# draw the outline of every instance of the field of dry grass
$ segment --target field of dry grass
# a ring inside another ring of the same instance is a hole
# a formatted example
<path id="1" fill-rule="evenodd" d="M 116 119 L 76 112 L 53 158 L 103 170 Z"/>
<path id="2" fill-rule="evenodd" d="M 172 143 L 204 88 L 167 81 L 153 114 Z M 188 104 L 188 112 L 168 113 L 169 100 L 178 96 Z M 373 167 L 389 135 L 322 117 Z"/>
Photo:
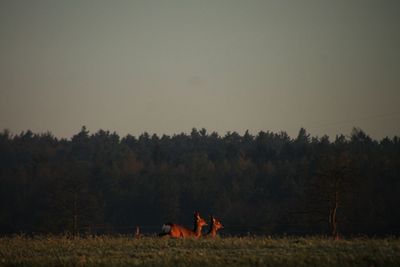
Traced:
<path id="1" fill-rule="evenodd" d="M 343 266 L 400 266 L 400 242 L 399 238 L 373 239 L 354 239 L 334 241 L 322 238 L 313 237 L 309 238 L 288 237 L 283 238 L 247 237 L 241 238 L 237 237 L 221 238 L 213 240 L 208 239 L 192 240 L 194 239 L 177 240 L 154 237 L 145 237 L 137 239 L 126 236 L 113 237 L 107 236 L 84 238 L 72 238 L 64 236 L 46 236 L 30 238 L 21 236 L 0 238 L 0 266 Z"/>

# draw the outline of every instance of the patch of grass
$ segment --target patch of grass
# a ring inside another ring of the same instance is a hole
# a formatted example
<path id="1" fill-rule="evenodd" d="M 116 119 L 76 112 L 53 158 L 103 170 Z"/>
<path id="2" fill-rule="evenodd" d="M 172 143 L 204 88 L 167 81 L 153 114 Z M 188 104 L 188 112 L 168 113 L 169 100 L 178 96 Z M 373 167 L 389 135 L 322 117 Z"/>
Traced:
<path id="1" fill-rule="evenodd" d="M 139 239 L 135 239 L 125 236 L 115 237 L 105 236 L 85 238 L 74 238 L 63 236 L 44 236 L 31 238 L 20 236 L 9 238 L 0 238 L 0 266 L 345 266 L 400 266 L 400 242 L 399 238 L 373 239 L 354 239 L 335 241 L 322 238 L 299 238 L 231 237 L 227 238 L 194 240 L 190 239 L 181 240 L 153 237 L 146 237 Z"/>

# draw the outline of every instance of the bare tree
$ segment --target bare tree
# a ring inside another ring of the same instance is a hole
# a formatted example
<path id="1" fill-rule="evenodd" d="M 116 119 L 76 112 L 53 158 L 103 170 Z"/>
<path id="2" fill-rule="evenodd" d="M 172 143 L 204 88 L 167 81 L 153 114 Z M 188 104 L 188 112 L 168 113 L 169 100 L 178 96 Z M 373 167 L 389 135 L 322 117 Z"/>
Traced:
<path id="1" fill-rule="evenodd" d="M 336 153 L 323 156 L 316 161 L 317 168 L 306 185 L 306 205 L 305 209 L 312 217 L 316 221 L 325 223 L 328 227 L 330 235 L 335 239 L 339 239 L 339 222 L 343 222 L 345 218 L 343 210 L 347 208 L 351 205 L 351 201 L 354 190 L 355 183 L 354 179 L 351 179 L 351 162 L 347 152 L 336 152 Z"/>

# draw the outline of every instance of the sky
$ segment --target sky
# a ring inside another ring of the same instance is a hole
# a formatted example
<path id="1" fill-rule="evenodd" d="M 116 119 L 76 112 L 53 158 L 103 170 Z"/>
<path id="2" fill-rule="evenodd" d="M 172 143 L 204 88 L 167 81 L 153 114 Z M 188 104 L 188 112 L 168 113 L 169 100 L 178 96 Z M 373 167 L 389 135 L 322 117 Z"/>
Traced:
<path id="1" fill-rule="evenodd" d="M 223 136 L 228 130 L 243 134 L 247 129 L 254 134 L 260 131 L 284 131 L 295 137 L 302 126 L 313 136 L 349 134 L 353 127 L 358 127 L 374 138 L 400 136 L 400 1 L 337 0 L 293 1 L 216 0 L 106 1 L 97 0 L 39 1 L 0 0 L 0 130 L 7 129 L 16 134 L 29 129 L 35 132 L 52 132 L 55 136 L 68 138 L 80 131 L 84 124 L 92 133 L 100 129 L 115 131 L 122 136 L 127 134 L 138 135 L 144 132 L 163 134 L 190 132 L 193 127 L 215 131 Z"/>

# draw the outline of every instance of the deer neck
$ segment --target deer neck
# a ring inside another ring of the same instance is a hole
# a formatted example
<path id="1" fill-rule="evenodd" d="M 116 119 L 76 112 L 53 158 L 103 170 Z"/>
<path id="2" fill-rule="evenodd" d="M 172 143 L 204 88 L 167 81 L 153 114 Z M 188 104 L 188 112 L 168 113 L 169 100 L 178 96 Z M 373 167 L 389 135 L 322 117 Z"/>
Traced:
<path id="1" fill-rule="evenodd" d="M 217 229 L 213 226 L 212 226 L 209 231 L 208 234 L 209 235 L 214 237 L 215 235 L 216 237 Z"/>
<path id="2" fill-rule="evenodd" d="M 201 235 L 202 230 L 202 226 L 198 225 L 195 225 L 194 230 L 195 235 L 196 237 L 200 237 Z"/>

